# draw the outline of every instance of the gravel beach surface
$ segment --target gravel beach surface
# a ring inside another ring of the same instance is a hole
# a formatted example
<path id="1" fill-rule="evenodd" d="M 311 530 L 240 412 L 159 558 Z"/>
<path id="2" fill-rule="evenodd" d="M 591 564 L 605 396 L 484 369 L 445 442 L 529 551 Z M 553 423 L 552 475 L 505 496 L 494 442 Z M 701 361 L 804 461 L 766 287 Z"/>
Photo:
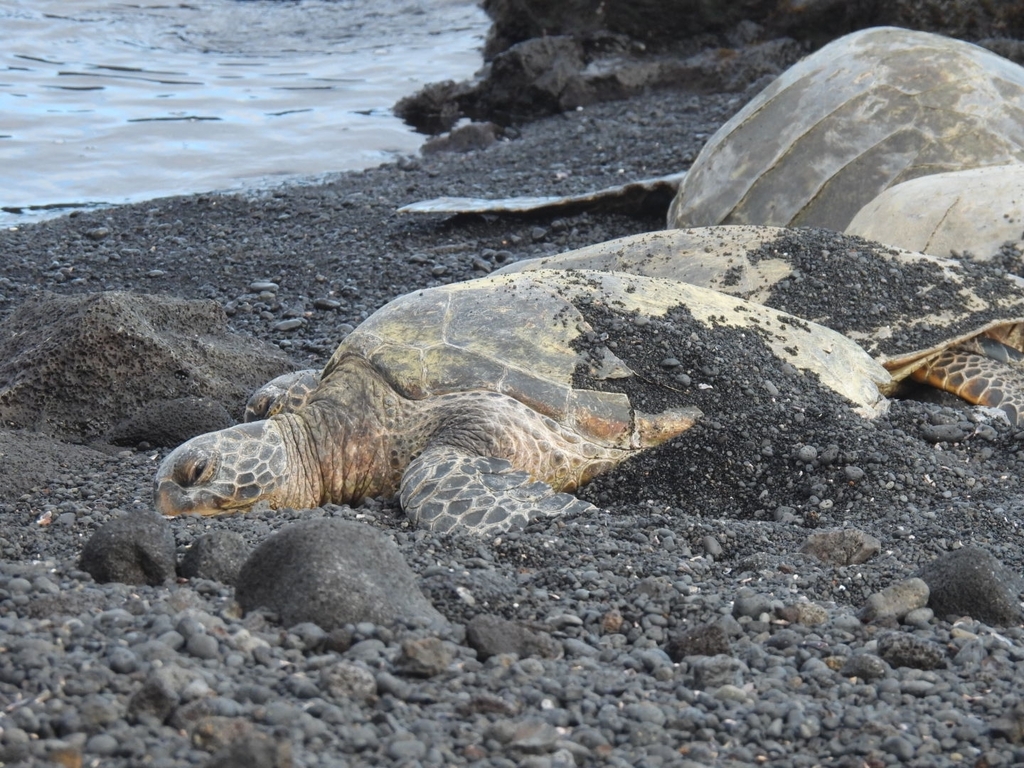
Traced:
<path id="1" fill-rule="evenodd" d="M 154 517 L 151 478 L 167 448 L 80 445 L 39 434 L 2 433 L 7 469 L 32 463 L 38 482 L 0 488 L 0 759 L 4 764 L 127 766 L 700 766 L 1006 766 L 1024 763 L 1023 640 L 1019 604 L 1024 434 L 993 412 L 951 401 L 894 400 L 888 415 L 868 422 L 812 382 L 780 394 L 710 341 L 703 364 L 685 373 L 703 385 L 705 418 L 684 436 L 597 479 L 580 494 L 601 509 L 488 539 L 414 531 L 392 502 L 210 519 Z M 753 93 L 699 96 L 664 92 L 580 110 L 522 127 L 516 138 L 467 154 L 436 154 L 257 195 L 197 195 L 91 212 L 0 233 L 0 309 L 6 317 L 46 291 L 62 294 L 126 290 L 219 302 L 233 331 L 279 346 L 297 368 L 321 366 L 344 334 L 387 300 L 414 289 L 481 276 L 509 261 L 545 255 L 663 226 L 664 215 L 581 214 L 525 218 L 400 216 L 394 210 L 413 201 L 445 195 L 493 197 L 579 192 L 687 168 L 708 136 Z M 413 604 L 408 622 L 313 624 L 278 594 L 278 609 L 242 612 L 235 599 L 273 590 L 268 568 L 304 564 L 331 585 L 330 542 L 354 539 L 352 522 L 384 536 L 360 545 Z M 90 539 L 100 527 L 119 519 L 139 552 L 172 551 L 169 559 L 137 557 L 146 586 L 93 580 L 105 549 Z M 326 519 L 332 537 L 316 543 L 296 522 Z M 246 559 L 268 536 L 286 529 L 271 551 Z"/>

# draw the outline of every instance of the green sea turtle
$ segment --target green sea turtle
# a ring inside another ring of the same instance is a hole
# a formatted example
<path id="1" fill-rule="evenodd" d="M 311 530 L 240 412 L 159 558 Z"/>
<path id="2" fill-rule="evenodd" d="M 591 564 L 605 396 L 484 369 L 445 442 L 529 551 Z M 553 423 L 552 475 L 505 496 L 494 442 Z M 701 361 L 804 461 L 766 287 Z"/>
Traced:
<path id="1" fill-rule="evenodd" d="M 1024 293 L 1021 279 L 989 264 L 947 259 L 903 250 L 822 229 L 752 226 L 723 226 L 654 232 L 622 238 L 555 256 L 513 263 L 500 271 L 505 274 L 534 269 L 580 269 L 617 271 L 689 282 L 777 308 L 837 330 L 860 344 L 890 372 L 893 381 L 882 389 L 890 395 L 908 378 L 949 391 L 973 403 L 1001 408 L 1012 423 L 1024 427 Z"/>
<path id="2" fill-rule="evenodd" d="M 788 69 L 720 128 L 706 143 L 682 183 L 668 215 L 669 227 L 710 226 L 720 224 L 761 224 L 783 226 L 819 226 L 842 232 L 862 207 L 892 185 L 925 175 L 1024 161 L 1024 68 L 978 46 L 933 34 L 883 26 L 853 33 L 830 43 Z"/>
<path id="3" fill-rule="evenodd" d="M 260 501 L 276 506 L 307 507 L 397 494 L 408 517 L 419 525 L 443 531 L 459 526 L 490 532 L 522 524 L 532 517 L 590 508 L 567 492 L 637 452 L 684 433 L 699 415 L 687 388 L 658 382 L 665 352 L 652 328 L 658 323 L 687 327 L 686 338 L 734 332 L 737 355 L 763 354 L 751 367 L 759 377 L 771 366 L 807 371 L 870 416 L 879 407 L 889 374 L 855 344 L 833 331 L 716 291 L 664 279 L 606 272 L 540 270 L 526 274 L 496 276 L 410 293 L 378 310 L 342 341 L 311 392 L 294 401 L 291 382 L 301 394 L 312 381 L 305 373 L 256 396 L 250 412 L 271 417 L 191 439 L 165 458 L 156 476 L 156 506 L 162 514 L 220 514 L 247 510 Z M 622 322 L 653 327 L 627 349 L 612 351 L 590 324 L 610 314 Z M 652 383 L 653 394 L 630 389 Z"/>
<path id="4" fill-rule="evenodd" d="M 846 233 L 920 252 L 943 256 L 955 253 L 979 259 L 988 259 L 996 255 L 1006 242 L 1024 242 L 1024 162 L 924 176 L 890 187 L 872 200 L 857 213 L 846 229 Z"/>

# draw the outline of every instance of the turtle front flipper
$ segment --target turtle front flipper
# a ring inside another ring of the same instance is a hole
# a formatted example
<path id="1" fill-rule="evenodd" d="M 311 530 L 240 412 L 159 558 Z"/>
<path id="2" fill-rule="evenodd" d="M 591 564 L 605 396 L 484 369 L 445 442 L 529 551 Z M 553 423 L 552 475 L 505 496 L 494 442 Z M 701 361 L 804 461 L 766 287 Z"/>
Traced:
<path id="1" fill-rule="evenodd" d="M 532 518 L 590 511 L 595 507 L 570 494 L 556 492 L 546 483 L 533 480 L 528 472 L 516 469 L 508 460 L 471 453 L 463 449 L 441 444 L 430 446 L 410 463 L 402 478 L 400 494 L 401 505 L 412 522 L 417 526 L 440 532 L 463 528 L 479 534 L 491 534 L 525 526 Z"/>
<path id="2" fill-rule="evenodd" d="M 961 347 L 943 352 L 927 364 L 913 372 L 913 379 L 952 393 L 974 404 L 998 408 L 1005 412 L 1011 424 L 1024 428 L 1024 366 L 1014 360 L 1019 354 L 1012 350 L 1007 355 L 999 354 L 997 359 L 987 343 L 979 345 L 978 352 Z M 989 339 L 984 339 L 1001 347 L 1005 346 Z"/>
<path id="3" fill-rule="evenodd" d="M 243 421 L 247 423 L 262 420 L 283 412 L 293 412 L 303 407 L 320 382 L 320 371 L 315 369 L 307 369 L 281 375 L 262 386 L 251 395 L 246 404 Z"/>

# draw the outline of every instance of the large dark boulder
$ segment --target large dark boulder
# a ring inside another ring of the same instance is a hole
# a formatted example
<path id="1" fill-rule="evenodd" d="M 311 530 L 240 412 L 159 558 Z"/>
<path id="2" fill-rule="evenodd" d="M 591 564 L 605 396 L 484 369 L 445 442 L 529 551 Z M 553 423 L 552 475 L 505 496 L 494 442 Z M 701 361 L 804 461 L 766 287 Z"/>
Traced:
<path id="1" fill-rule="evenodd" d="M 290 525 L 262 542 L 243 565 L 236 581 L 236 598 L 245 611 L 265 608 L 275 613 L 285 627 L 309 621 L 328 631 L 349 624 L 364 622 L 387 624 L 402 620 L 416 620 L 439 626 L 447 623 L 420 590 L 417 576 L 408 565 L 398 548 L 384 533 L 367 525 L 339 519 L 315 518 Z"/>
<path id="2" fill-rule="evenodd" d="M 129 292 L 105 292 L 74 295 L 45 294 L 18 307 L 0 325 L 0 418 L 5 426 L 21 427 L 59 437 L 89 439 L 100 437 L 114 426 L 154 404 L 190 397 L 207 397 L 238 417 L 250 392 L 291 367 L 287 357 L 276 348 L 229 331 L 223 309 L 213 301 L 180 299 Z"/>
<path id="3" fill-rule="evenodd" d="M 484 51 L 488 65 L 473 82 L 432 84 L 397 103 L 394 112 L 421 131 L 436 134 L 450 129 L 463 117 L 509 125 L 603 101 L 622 99 L 651 88 L 674 88 L 687 92 L 739 92 L 767 75 L 776 76 L 802 56 L 843 35 L 869 27 L 890 25 L 942 34 L 977 43 L 1019 63 L 1024 62 L 1024 7 L 1018 0 L 741 0 L 568 0 L 556 4 L 545 0 L 485 0 L 483 6 L 494 21 Z"/>

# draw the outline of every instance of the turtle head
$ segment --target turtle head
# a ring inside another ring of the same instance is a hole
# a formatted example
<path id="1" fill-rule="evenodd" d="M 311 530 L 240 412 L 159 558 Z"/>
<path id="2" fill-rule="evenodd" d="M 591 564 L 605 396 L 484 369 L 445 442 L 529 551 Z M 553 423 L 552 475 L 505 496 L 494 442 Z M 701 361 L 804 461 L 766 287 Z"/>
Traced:
<path id="1" fill-rule="evenodd" d="M 246 511 L 259 501 L 267 501 L 274 507 L 295 502 L 282 491 L 290 485 L 288 452 L 278 425 L 274 420 L 265 420 L 240 425 L 195 437 L 175 449 L 161 463 L 155 479 L 155 503 L 158 511 L 165 516 L 184 514 L 217 515 Z"/>

